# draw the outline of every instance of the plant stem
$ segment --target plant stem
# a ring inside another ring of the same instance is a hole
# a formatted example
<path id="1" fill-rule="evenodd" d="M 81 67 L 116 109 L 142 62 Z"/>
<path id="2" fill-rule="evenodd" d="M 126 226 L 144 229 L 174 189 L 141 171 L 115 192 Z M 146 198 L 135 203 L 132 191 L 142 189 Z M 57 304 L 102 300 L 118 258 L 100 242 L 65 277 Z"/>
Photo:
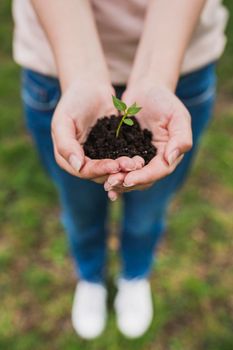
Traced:
<path id="1" fill-rule="evenodd" d="M 123 117 L 122 117 L 117 129 L 116 133 L 116 137 L 120 136 L 119 135 L 120 129 L 124 121 L 124 120 L 127 116 L 127 109 L 124 113 Z"/>

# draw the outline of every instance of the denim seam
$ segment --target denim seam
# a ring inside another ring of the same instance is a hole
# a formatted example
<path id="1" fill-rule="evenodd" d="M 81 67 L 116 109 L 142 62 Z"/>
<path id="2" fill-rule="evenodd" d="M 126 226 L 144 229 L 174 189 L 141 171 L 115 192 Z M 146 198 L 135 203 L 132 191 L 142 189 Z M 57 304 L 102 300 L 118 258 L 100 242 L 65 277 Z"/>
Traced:
<path id="1" fill-rule="evenodd" d="M 189 107 L 193 106 L 206 102 L 206 101 L 214 96 L 216 92 L 216 88 L 215 86 L 211 86 L 202 93 L 199 95 L 191 98 L 185 99 L 186 98 L 181 98 L 182 102 L 187 106 Z"/>
<path id="2" fill-rule="evenodd" d="M 59 100 L 59 95 L 58 92 L 54 98 L 53 96 L 53 99 L 47 102 L 43 102 L 37 101 L 32 97 L 30 95 L 25 88 L 22 91 L 22 98 L 25 104 L 34 109 L 42 111 L 47 111 L 51 110 L 55 108 Z"/>

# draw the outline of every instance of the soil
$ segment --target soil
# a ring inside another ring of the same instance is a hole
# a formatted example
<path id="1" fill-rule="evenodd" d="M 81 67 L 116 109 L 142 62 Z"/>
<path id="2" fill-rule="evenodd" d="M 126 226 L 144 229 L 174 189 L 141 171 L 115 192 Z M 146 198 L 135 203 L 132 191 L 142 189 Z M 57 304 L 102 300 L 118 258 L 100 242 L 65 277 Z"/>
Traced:
<path id="1" fill-rule="evenodd" d="M 85 154 L 92 159 L 104 159 L 106 158 L 115 159 L 121 156 L 126 156 L 131 157 L 138 155 L 144 159 L 146 165 L 156 154 L 156 148 L 152 144 L 152 133 L 147 129 L 142 130 L 139 123 L 135 117 L 129 117 L 134 121 L 134 125 L 130 126 L 123 123 L 120 130 L 118 137 L 116 137 L 116 131 L 120 120 L 120 116 L 112 115 L 109 117 L 106 116 L 97 120 L 96 124 L 92 128 L 83 146 Z"/>

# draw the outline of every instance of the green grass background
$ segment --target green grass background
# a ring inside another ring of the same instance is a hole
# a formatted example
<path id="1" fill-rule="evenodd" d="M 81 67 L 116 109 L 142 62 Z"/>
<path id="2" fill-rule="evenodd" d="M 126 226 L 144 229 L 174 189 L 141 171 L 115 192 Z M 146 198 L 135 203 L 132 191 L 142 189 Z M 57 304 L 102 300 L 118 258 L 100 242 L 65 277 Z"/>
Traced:
<path id="1" fill-rule="evenodd" d="M 100 338 L 91 342 L 80 340 L 71 328 L 70 311 L 73 293 L 76 282 L 64 233 L 59 223 L 59 211 L 57 198 L 54 189 L 42 171 L 30 139 L 25 130 L 19 94 L 19 68 L 12 62 L 11 53 L 12 23 L 10 13 L 10 1 L 1 0 L 0 5 L 0 349 L 8 350 L 52 350 L 61 349 L 116 350 L 120 349 L 131 350 L 229 350 L 233 350 L 232 325 L 232 313 L 233 309 L 232 286 L 233 176 L 233 19 L 228 24 L 228 46 L 218 68 L 219 74 L 219 93 L 214 120 L 205 136 L 191 175 L 185 187 L 172 205 L 167 236 L 159 251 L 159 259 L 152 277 L 152 284 L 154 297 L 155 317 L 151 328 L 141 340 L 129 341 L 123 338 L 116 329 L 112 303 L 115 291 L 112 281 L 117 272 L 118 262 L 115 249 L 116 243 L 112 238 L 109 257 L 110 275 L 109 322 L 106 330 Z M 112 220 L 111 231 L 116 231 L 120 213 L 118 204 L 112 206 L 111 215 Z M 233 2 L 229 0 L 225 2 L 233 11 Z"/>

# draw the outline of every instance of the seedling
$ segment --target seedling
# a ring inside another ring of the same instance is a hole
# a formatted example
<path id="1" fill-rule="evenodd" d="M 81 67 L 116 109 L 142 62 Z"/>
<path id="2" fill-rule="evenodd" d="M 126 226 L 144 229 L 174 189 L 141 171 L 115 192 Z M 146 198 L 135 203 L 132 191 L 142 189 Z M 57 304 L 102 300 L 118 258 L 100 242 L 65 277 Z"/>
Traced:
<path id="1" fill-rule="evenodd" d="M 116 137 L 120 136 L 119 135 L 120 129 L 123 123 L 129 126 L 133 126 L 134 125 L 134 121 L 129 117 L 135 115 L 143 108 L 136 105 L 136 102 L 132 105 L 129 107 L 122 101 L 114 96 L 112 96 L 113 103 L 115 107 L 118 111 L 122 112 L 123 114 L 116 131 Z"/>

